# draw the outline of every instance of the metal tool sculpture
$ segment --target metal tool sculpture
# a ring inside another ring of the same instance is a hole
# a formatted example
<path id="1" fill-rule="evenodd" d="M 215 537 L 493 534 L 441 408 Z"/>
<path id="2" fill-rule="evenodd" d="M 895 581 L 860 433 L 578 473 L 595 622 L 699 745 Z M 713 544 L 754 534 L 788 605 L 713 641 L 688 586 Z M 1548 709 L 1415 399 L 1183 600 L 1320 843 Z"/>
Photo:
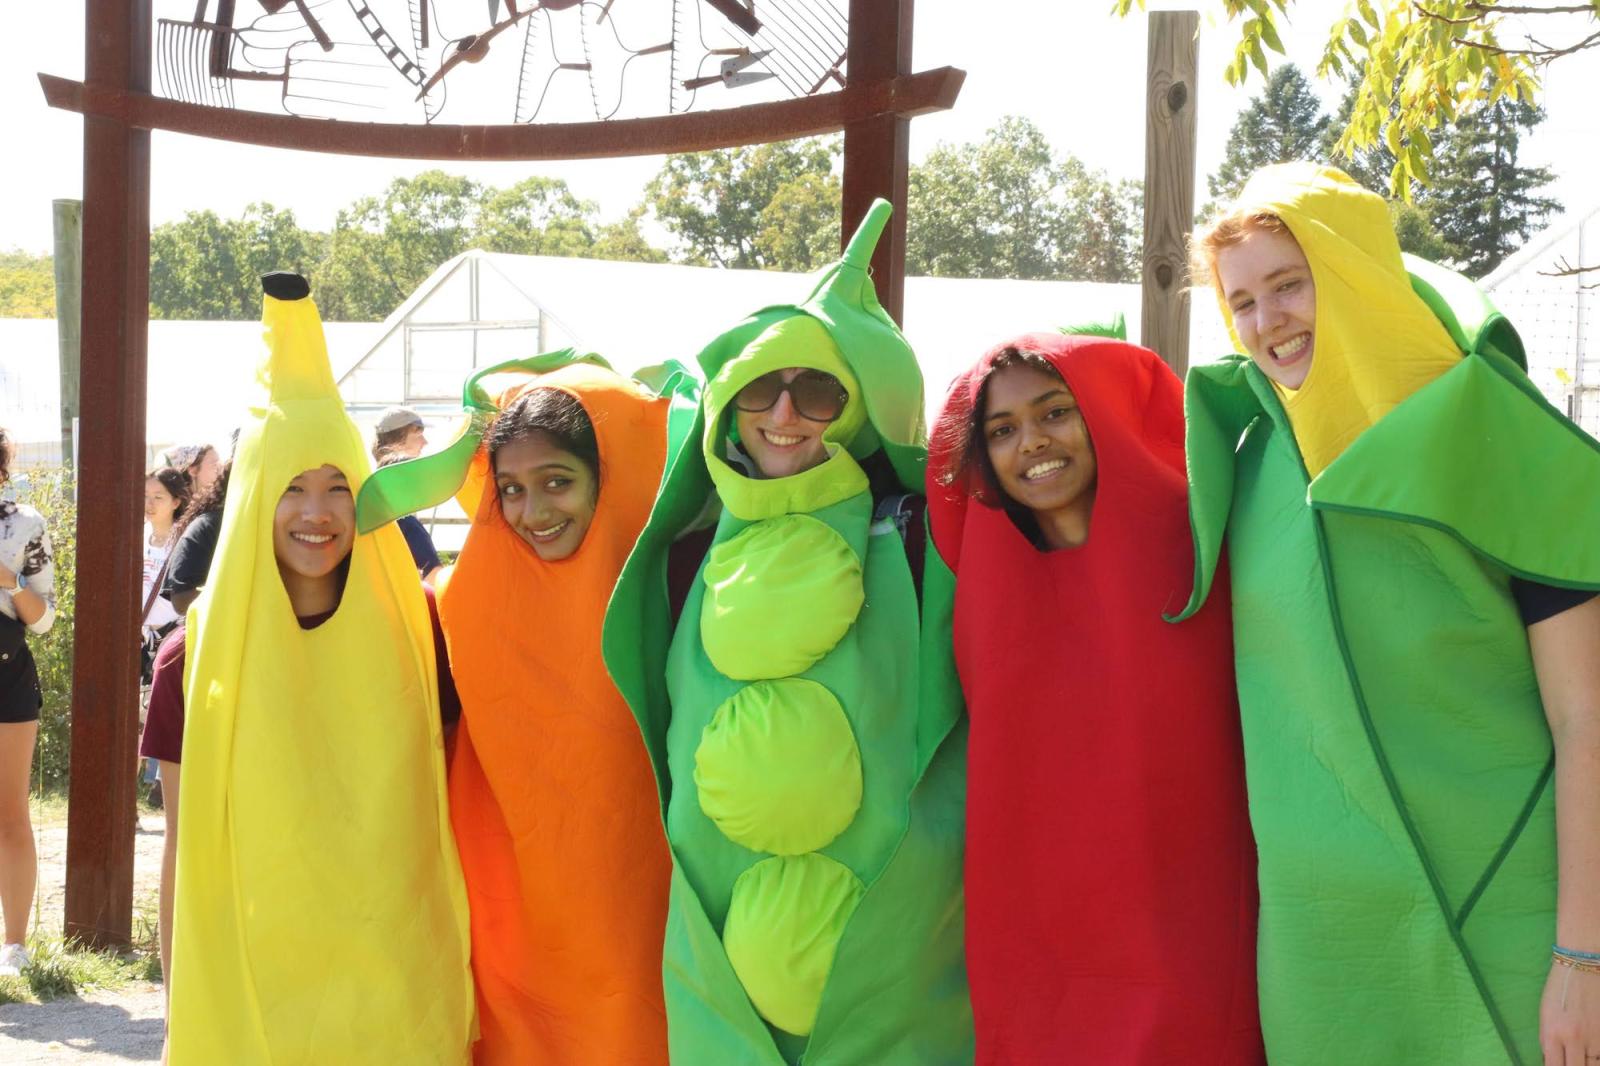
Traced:
<path id="1" fill-rule="evenodd" d="M 184 16 L 158 19 L 156 67 L 160 95 L 185 103 L 319 118 L 433 123 L 447 110 L 449 87 L 459 88 L 448 121 L 502 121 L 509 99 L 514 122 L 587 121 L 681 113 L 695 108 L 700 88 L 736 89 L 770 82 L 762 99 L 811 96 L 833 83 L 842 88 L 848 25 L 846 0 L 759 0 L 709 0 L 488 0 L 486 8 L 477 0 L 243 0 L 201 0 L 192 8 L 185 1 Z"/>

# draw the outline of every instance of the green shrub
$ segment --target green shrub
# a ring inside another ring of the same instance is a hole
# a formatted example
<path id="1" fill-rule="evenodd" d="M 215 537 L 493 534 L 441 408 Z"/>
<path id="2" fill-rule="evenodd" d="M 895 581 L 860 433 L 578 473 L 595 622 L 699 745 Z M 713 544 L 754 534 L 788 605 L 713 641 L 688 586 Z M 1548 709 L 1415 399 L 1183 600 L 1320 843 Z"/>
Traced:
<path id="1" fill-rule="evenodd" d="M 46 519 L 52 544 L 56 616 L 52 629 L 43 636 L 29 634 L 29 645 L 36 660 L 43 699 L 34 770 L 33 788 L 43 790 L 65 789 L 68 777 L 70 752 L 70 714 L 72 683 L 76 524 L 75 488 L 70 468 L 36 468 L 16 480 L 16 501 L 36 508 Z"/>

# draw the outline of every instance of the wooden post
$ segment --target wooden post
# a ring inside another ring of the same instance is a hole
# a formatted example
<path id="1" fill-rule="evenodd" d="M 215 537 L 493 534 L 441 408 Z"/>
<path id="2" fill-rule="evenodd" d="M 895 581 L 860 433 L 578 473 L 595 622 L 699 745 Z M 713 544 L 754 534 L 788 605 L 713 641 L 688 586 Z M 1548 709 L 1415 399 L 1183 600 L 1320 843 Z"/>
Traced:
<path id="1" fill-rule="evenodd" d="M 1187 293 L 1186 238 L 1193 226 L 1196 153 L 1198 42 L 1199 14 L 1194 11 L 1162 11 L 1149 14 L 1141 344 L 1159 353 L 1181 377 L 1188 368 L 1190 307 Z"/>
<path id="2" fill-rule="evenodd" d="M 909 120 L 890 114 L 872 118 L 845 127 L 841 215 L 841 241 L 847 241 L 866 214 L 873 200 L 880 196 L 891 201 L 895 212 L 878 244 L 872 263 L 874 283 L 879 301 L 892 318 L 903 325 L 903 315 L 909 158 Z M 911 72 L 913 0 L 850 0 L 847 83 L 886 79 Z"/>
<path id="3" fill-rule="evenodd" d="M 130 941 L 134 851 L 138 657 L 138 609 L 143 567 L 139 552 L 145 424 L 148 303 L 150 135 L 110 118 L 85 116 L 84 151 L 82 366 L 71 752 L 65 910 L 65 934 L 96 947 L 126 946 Z M 146 92 L 151 88 L 151 0 L 97 0 L 86 7 L 86 84 L 94 89 Z"/>
<path id="4" fill-rule="evenodd" d="M 73 436 L 74 421 L 79 413 L 79 402 L 82 274 L 81 269 L 81 201 L 58 199 L 53 201 L 55 315 L 58 334 L 60 426 L 61 432 L 61 464 L 70 469 L 75 463 Z"/>

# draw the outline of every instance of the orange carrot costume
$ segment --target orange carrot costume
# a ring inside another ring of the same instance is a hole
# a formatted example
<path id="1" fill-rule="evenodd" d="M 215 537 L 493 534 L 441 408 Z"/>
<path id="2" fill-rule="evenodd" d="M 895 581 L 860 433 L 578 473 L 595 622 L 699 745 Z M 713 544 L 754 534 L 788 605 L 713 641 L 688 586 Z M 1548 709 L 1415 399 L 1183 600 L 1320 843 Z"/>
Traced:
<path id="1" fill-rule="evenodd" d="M 613 585 L 652 508 L 665 457 L 668 402 L 604 367 L 578 362 L 547 373 L 509 373 L 487 382 L 501 411 L 530 387 L 557 387 L 579 399 L 594 425 L 601 465 L 597 510 L 580 548 L 564 561 L 546 562 L 504 522 L 482 450 L 460 494 L 474 516 L 466 542 L 440 596 L 440 612 L 463 709 L 450 768 L 451 815 L 467 881 L 482 1031 L 474 1061 L 495 1066 L 647 1066 L 668 1061 L 661 964 L 671 867 L 650 758 L 633 715 L 613 685 L 600 654 L 602 625 Z"/>

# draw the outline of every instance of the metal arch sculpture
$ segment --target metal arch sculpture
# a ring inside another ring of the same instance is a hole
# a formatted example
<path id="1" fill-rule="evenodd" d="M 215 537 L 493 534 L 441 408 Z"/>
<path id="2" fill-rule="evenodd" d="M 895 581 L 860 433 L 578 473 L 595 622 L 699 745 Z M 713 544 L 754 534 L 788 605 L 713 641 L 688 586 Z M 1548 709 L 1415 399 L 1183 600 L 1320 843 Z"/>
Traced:
<path id="1" fill-rule="evenodd" d="M 154 62 L 160 93 L 133 92 L 40 75 L 47 101 L 54 106 L 134 126 L 279 147 L 406 158 L 540 160 L 663 154 L 829 133 L 882 114 L 906 118 L 953 106 L 965 74 L 951 68 L 870 80 L 848 76 L 849 20 L 836 0 L 488 0 L 486 19 L 479 0 L 247 0 L 261 11 L 243 22 L 237 0 L 201 0 L 186 19 L 157 19 Z M 704 89 L 735 91 L 756 83 L 785 98 L 714 109 L 696 108 Z M 489 102 L 452 100 L 448 89 L 470 69 L 516 48 L 516 64 L 502 64 L 473 87 Z M 444 121 L 499 110 L 510 122 Z M 549 111 L 587 114 L 582 120 L 539 121 Z M 656 67 L 651 83 L 641 85 L 640 62 Z M 649 113 L 640 102 L 664 99 L 665 110 Z M 559 78 L 565 91 L 551 97 Z"/>
<path id="2" fill-rule="evenodd" d="M 487 0 L 487 17 L 462 14 L 483 0 L 406 0 L 406 20 L 379 16 L 401 0 L 244 0 L 263 11 L 248 24 L 291 36 L 240 43 L 237 0 L 118 0 L 85 0 L 85 80 L 40 76 L 48 104 L 84 115 L 83 289 L 76 588 L 83 609 L 75 620 L 65 933 L 97 946 L 126 946 L 132 930 L 134 773 L 137 738 L 137 614 L 142 573 L 136 561 L 142 479 L 148 318 L 150 130 L 162 130 L 268 146 L 414 159 L 523 160 L 662 154 L 844 131 L 843 228 L 849 234 L 877 195 L 899 207 L 872 261 L 882 305 L 898 320 L 903 292 L 909 117 L 953 106 L 965 74 L 952 68 L 911 72 L 912 0 Z M 519 63 L 512 123 L 455 122 L 443 91 L 496 59 L 522 26 L 524 55 L 535 19 L 546 28 L 577 28 L 575 57 L 552 50 L 530 75 Z M 347 83 L 333 101 L 298 93 L 299 114 L 282 105 L 297 63 L 308 87 L 316 63 L 338 59 L 341 40 L 356 42 L 358 71 L 324 72 Z M 545 92 L 532 94 L 541 69 L 570 85 L 584 73 L 590 119 L 549 122 Z M 627 115 L 627 79 L 651 63 L 665 68 L 666 114 Z M 348 82 L 355 80 L 402 101 L 422 122 L 361 122 L 349 115 L 376 117 Z M 650 3 L 672 10 L 671 41 L 622 29 L 620 14 Z M 778 99 L 720 109 L 697 109 L 700 98 L 755 84 Z M 159 35 L 153 8 L 187 4 L 189 14 Z M 277 91 L 276 114 L 235 105 Z"/>

